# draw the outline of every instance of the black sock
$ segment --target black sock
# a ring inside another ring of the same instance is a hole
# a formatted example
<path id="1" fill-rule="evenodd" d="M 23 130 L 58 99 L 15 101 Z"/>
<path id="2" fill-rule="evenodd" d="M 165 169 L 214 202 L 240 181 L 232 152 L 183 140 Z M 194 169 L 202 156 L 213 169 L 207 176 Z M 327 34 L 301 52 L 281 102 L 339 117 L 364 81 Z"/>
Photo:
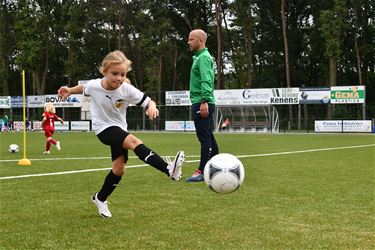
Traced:
<path id="1" fill-rule="evenodd" d="M 143 144 L 139 144 L 134 150 L 135 153 L 139 158 L 140 159 L 146 163 L 152 166 L 160 171 L 166 173 L 169 177 L 169 170 L 167 169 L 168 163 L 165 162 L 161 157 L 146 146 Z"/>
<path id="2" fill-rule="evenodd" d="M 122 177 L 120 176 L 115 175 L 112 170 L 108 173 L 108 174 L 105 179 L 102 187 L 97 196 L 98 199 L 103 202 L 107 200 L 108 197 L 114 190 L 116 188 Z"/>

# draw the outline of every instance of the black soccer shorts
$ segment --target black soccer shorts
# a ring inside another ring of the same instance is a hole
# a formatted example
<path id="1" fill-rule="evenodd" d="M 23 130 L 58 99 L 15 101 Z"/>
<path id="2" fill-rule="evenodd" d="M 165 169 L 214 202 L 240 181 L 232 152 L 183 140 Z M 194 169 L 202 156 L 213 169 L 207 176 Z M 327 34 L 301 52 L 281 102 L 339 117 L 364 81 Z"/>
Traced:
<path id="1" fill-rule="evenodd" d="M 116 126 L 107 127 L 104 131 L 100 132 L 97 136 L 102 143 L 111 147 L 111 153 L 112 161 L 116 160 L 116 159 L 122 155 L 123 155 L 125 159 L 125 164 L 128 160 L 128 150 L 123 148 L 122 146 L 125 139 L 129 134 L 128 132 Z"/>

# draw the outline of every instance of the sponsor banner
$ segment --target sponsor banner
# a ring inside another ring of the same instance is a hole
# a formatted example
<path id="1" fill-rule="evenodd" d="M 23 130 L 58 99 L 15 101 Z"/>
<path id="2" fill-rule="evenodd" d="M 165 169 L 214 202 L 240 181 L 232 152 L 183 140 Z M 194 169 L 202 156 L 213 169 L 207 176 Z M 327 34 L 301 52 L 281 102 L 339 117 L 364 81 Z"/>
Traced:
<path id="1" fill-rule="evenodd" d="M 91 97 L 86 96 L 82 95 L 82 102 L 81 111 L 84 112 L 90 111 L 90 107 Z"/>
<path id="2" fill-rule="evenodd" d="M 344 120 L 343 123 L 343 132 L 372 132 L 372 124 L 371 120 Z"/>
<path id="3" fill-rule="evenodd" d="M 45 98 L 45 102 L 49 102 L 53 103 L 55 107 L 81 107 L 82 105 L 82 94 L 74 94 L 63 100 L 63 98 L 57 95 L 46 95 Z"/>
<path id="4" fill-rule="evenodd" d="M 24 127 L 24 125 L 23 121 L 14 121 L 13 124 L 13 130 L 16 131 L 23 131 Z"/>
<path id="5" fill-rule="evenodd" d="M 90 131 L 90 121 L 72 121 L 70 122 L 71 128 L 71 130 L 74 131 Z"/>
<path id="6" fill-rule="evenodd" d="M 8 109 L 11 108 L 11 97 L 9 96 L 0 96 L 0 108 L 4 109 Z"/>
<path id="7" fill-rule="evenodd" d="M 214 94 L 216 101 L 216 105 L 220 106 L 239 105 L 269 105 L 298 104 L 299 102 L 298 95 L 299 97 L 299 88 L 280 88 L 272 89 L 237 89 L 215 90 Z M 186 106 L 191 105 L 189 91 L 166 91 L 166 106 Z"/>
<path id="8" fill-rule="evenodd" d="M 165 121 L 165 130 L 168 131 L 195 131 L 194 121 Z"/>
<path id="9" fill-rule="evenodd" d="M 32 96 L 27 96 L 27 106 L 30 108 L 37 108 L 44 107 L 45 101 L 45 96 L 41 95 L 34 95 Z"/>
<path id="10" fill-rule="evenodd" d="M 328 104 L 330 101 L 330 89 L 331 88 L 328 87 L 324 88 L 300 88 L 299 91 L 299 103 L 302 104 Z"/>
<path id="11" fill-rule="evenodd" d="M 371 120 L 326 120 L 322 121 L 316 120 L 315 123 L 315 132 L 372 132 L 372 124 Z"/>
<path id="12" fill-rule="evenodd" d="M 23 100 L 22 96 L 11 96 L 11 107 L 14 108 L 19 108 L 23 107 Z M 27 107 L 27 102 L 25 104 Z"/>
<path id="13" fill-rule="evenodd" d="M 168 106 L 189 106 L 191 105 L 190 98 L 190 92 L 188 91 L 166 91 L 165 94 L 165 105 Z"/>
<path id="14" fill-rule="evenodd" d="M 365 86 L 342 86 L 336 87 L 338 86 L 332 86 L 330 95 L 331 97 L 331 103 L 336 104 L 350 104 L 365 103 Z"/>
<path id="15" fill-rule="evenodd" d="M 69 121 L 64 121 L 64 124 L 61 124 L 59 121 L 55 121 L 54 126 L 56 131 L 69 131 Z"/>
<path id="16" fill-rule="evenodd" d="M 297 104 L 299 103 L 299 88 L 273 88 L 272 91 L 272 95 L 273 95 L 270 100 L 270 104 L 273 105 L 295 104 Z"/>
<path id="17" fill-rule="evenodd" d="M 266 105 L 270 104 L 270 99 L 272 95 L 271 89 L 230 89 L 226 90 L 215 90 L 214 93 L 216 101 L 216 105 L 220 106 L 231 105 Z"/>
<path id="18" fill-rule="evenodd" d="M 42 122 L 40 121 L 32 121 L 32 130 L 34 131 L 38 131 L 42 130 Z"/>

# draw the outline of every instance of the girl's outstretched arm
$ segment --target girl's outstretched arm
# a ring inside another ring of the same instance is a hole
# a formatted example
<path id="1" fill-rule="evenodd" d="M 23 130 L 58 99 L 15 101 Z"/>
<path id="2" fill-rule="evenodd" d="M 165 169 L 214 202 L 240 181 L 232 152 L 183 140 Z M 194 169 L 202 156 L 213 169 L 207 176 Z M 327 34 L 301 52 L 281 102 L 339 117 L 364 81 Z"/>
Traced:
<path id="1" fill-rule="evenodd" d="M 58 91 L 58 95 L 64 98 L 66 98 L 72 94 L 82 94 L 83 92 L 83 85 L 81 84 L 79 84 L 73 87 L 69 87 L 65 86 L 60 87 Z"/>

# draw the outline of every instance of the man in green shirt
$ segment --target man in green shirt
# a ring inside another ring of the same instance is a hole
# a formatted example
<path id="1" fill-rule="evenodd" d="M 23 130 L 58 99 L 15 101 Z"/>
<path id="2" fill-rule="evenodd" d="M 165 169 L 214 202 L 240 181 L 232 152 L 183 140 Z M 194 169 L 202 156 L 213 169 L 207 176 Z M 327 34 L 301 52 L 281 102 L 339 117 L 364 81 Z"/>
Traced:
<path id="1" fill-rule="evenodd" d="M 8 122 L 9 124 L 9 119 L 7 114 L 5 112 L 3 121 L 4 123 L 5 131 L 9 131 Z"/>
<path id="2" fill-rule="evenodd" d="M 190 76 L 190 98 L 192 105 L 192 116 L 194 123 L 197 137 L 200 142 L 200 163 L 198 169 L 194 172 L 192 176 L 186 179 L 187 182 L 197 182 L 204 181 L 203 171 L 207 161 L 219 152 L 218 146 L 213 134 L 213 114 L 215 109 L 214 86 L 214 64 L 213 59 L 205 45 L 207 39 L 207 35 L 201 28 L 190 31 L 188 43 L 190 50 L 194 53 Z"/>

